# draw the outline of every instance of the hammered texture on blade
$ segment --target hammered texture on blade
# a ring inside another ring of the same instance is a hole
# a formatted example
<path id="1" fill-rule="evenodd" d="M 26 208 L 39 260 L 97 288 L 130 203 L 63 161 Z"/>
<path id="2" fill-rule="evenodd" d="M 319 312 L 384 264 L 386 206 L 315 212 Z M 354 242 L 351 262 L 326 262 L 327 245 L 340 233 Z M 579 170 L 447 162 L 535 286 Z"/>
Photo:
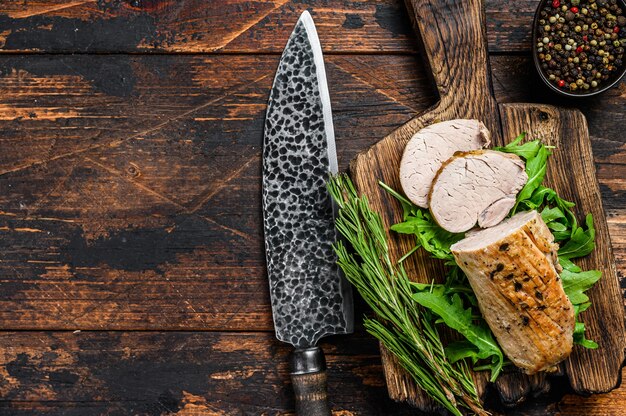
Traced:
<path id="1" fill-rule="evenodd" d="M 277 338 L 298 347 L 313 346 L 323 335 L 351 332 L 351 317 L 347 319 L 345 308 L 346 287 L 340 276 L 332 246 L 336 239 L 331 201 L 325 187 L 329 166 L 329 157 L 318 81 L 312 48 L 307 36 L 307 32 L 301 19 L 296 26 L 281 59 L 270 97 L 265 126 L 263 169 L 263 197 L 266 256 L 274 321 Z"/>

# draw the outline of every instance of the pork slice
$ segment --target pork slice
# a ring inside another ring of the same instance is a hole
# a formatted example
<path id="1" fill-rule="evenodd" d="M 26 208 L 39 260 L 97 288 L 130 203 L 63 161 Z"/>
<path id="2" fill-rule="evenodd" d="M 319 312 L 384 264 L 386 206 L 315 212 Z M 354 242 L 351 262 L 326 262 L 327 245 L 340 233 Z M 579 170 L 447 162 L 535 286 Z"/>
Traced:
<path id="1" fill-rule="evenodd" d="M 482 122 L 475 120 L 457 119 L 433 124 L 418 131 L 407 144 L 404 150 L 400 167 L 400 180 L 403 191 L 412 202 L 421 207 L 428 208 L 428 200 L 432 182 L 441 165 L 458 151 L 468 151 L 480 149 L 490 144 L 490 133 Z"/>
<path id="2" fill-rule="evenodd" d="M 555 370 L 557 364 L 569 356 L 573 345 L 573 334 L 575 322 L 573 306 L 564 291 L 558 273 L 561 269 L 558 265 L 557 253 L 558 247 L 550 231 L 536 210 L 517 214 L 496 226 L 471 233 L 451 247 L 456 262 L 466 275 L 477 298 L 480 310 L 507 357 L 527 374 Z"/>
<path id="3" fill-rule="evenodd" d="M 490 150 L 480 150 L 468 152 L 461 152 L 456 154 L 442 165 L 433 182 L 430 198 L 430 210 L 434 218 L 441 227 L 451 232 L 457 233 L 464 232 L 472 228 L 476 223 L 483 228 L 493 226 L 503 220 L 515 203 L 517 193 L 522 189 L 528 179 L 523 161 L 517 155 Z"/>

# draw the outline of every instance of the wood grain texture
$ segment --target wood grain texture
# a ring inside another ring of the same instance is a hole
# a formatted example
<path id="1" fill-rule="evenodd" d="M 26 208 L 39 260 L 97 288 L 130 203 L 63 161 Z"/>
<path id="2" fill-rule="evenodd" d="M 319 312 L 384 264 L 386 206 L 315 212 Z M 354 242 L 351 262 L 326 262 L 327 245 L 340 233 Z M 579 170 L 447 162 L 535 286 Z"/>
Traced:
<path id="1" fill-rule="evenodd" d="M 187 416 L 255 414 L 259 415 L 293 415 L 293 393 L 289 378 L 288 358 L 290 348 L 276 340 L 272 333 L 184 332 L 6 332 L 0 332 L 0 395 L 0 414 L 20 416 L 95 415 Z M 406 405 L 394 402 L 388 398 L 377 343 L 360 328 L 352 337 L 336 337 L 322 341 L 328 365 L 329 395 L 334 416 L 427 415 Z M 515 409 L 497 409 L 494 415 L 523 416 L 565 416 L 584 415 L 617 416 L 626 397 L 626 385 L 610 393 L 583 398 L 565 390 L 556 388 L 549 402 L 545 397 L 532 400 Z"/>
<path id="2" fill-rule="evenodd" d="M 0 215 L 0 277 L 4 296 L 0 300 L 0 315 L 5 329 L 199 329 L 272 330 L 260 219 L 260 153 L 265 105 L 278 57 L 187 57 L 180 60 L 169 57 L 112 57 L 109 61 L 132 61 L 123 77 L 135 80 L 126 96 L 97 88 L 110 78 L 75 74 L 75 68 L 86 68 L 106 57 L 3 57 L 4 77 L 0 77 L 2 148 Z M 328 61 L 340 162 L 344 168 L 358 150 L 370 145 L 396 125 L 408 120 L 413 110 L 392 96 L 414 96 L 414 86 L 375 87 L 342 69 L 348 57 L 338 56 L 338 64 Z M 364 61 L 357 57 L 349 63 L 364 74 L 383 62 L 382 58 Z M 410 104 L 423 109 L 426 96 Z M 68 118 L 58 115 L 70 108 L 75 114 Z M 402 57 L 399 67 L 408 66 Z"/>
<path id="3" fill-rule="evenodd" d="M 281 50 L 301 9 L 312 7 L 325 51 L 342 169 L 358 153 L 437 102 L 437 91 L 430 85 L 402 0 L 352 1 L 205 1 L 0 1 L 0 38 L 4 43 L 0 66 L 0 314 L 4 331 L 0 333 L 0 415 L 183 415 L 294 414 L 287 365 L 288 349 L 273 339 L 272 330 L 261 247 L 258 156 L 267 94 Z M 626 81 L 597 98 L 576 103 L 587 118 L 619 276 L 626 270 L 626 147 L 623 134 Z M 326 340 L 330 393 L 336 415 L 420 414 L 413 409 L 388 400 L 377 343 L 360 328 L 354 336 Z M 551 395 L 532 399 L 513 410 L 499 408 L 499 415 L 618 415 L 626 401 L 625 387 L 587 398 L 574 395 L 552 382 Z M 550 94 L 536 81 L 528 55 L 493 55 L 491 61 L 495 96 L 499 102 L 542 102 L 571 105 Z M 508 3 L 486 0 L 488 46 L 494 52 L 527 51 L 535 0 Z M 124 329 L 134 332 L 47 332 L 43 329 Z M 528 382 L 511 391 L 512 396 L 526 395 Z M 167 332 L 173 330 L 213 329 L 218 332 Z M 27 55 L 36 51 L 78 55 Z M 7 328 L 43 330 L 7 332 Z M 208 56 L 186 55 L 191 52 L 215 54 Z M 357 317 L 366 308 L 358 302 Z M 92 51 L 114 55 L 84 55 Z"/>
<path id="4" fill-rule="evenodd" d="M 9 53 L 41 51 L 50 52 L 110 52 L 257 53 L 281 53 L 294 22 L 303 10 L 310 9 L 318 27 L 324 27 L 320 34 L 325 52 L 397 53 L 415 53 L 416 43 L 401 0 L 272 0 L 268 1 L 252 0 L 207 1 L 197 0 L 36 0 L 0 2 L 0 51 Z M 539 0 L 521 0 L 513 3 L 496 0 L 486 0 L 488 38 L 491 52 L 526 51 L 530 48 L 531 22 Z"/>
<path id="5" fill-rule="evenodd" d="M 479 118 L 494 134 L 494 145 L 504 145 L 503 137 L 513 137 L 526 129 L 537 134 L 544 132 L 537 125 L 520 122 L 521 114 L 535 114 L 541 117 L 541 127 L 551 129 L 553 135 L 560 134 L 568 150 L 555 159 L 560 169 L 573 169 L 586 175 L 578 182 L 564 174 L 549 176 L 546 182 L 566 196 L 575 200 L 585 212 L 593 212 L 599 230 L 596 251 L 602 254 L 585 258 L 585 267 L 603 270 L 605 287 L 593 292 L 598 313 L 593 316 L 596 338 L 604 340 L 604 351 L 599 350 L 594 353 L 577 351 L 566 365 L 572 385 L 577 392 L 602 392 L 615 388 L 624 356 L 624 323 L 618 282 L 605 218 L 595 180 L 593 158 L 584 117 L 578 112 L 529 105 L 503 106 L 517 111 L 498 110 L 491 94 L 490 73 L 486 54 L 482 7 L 479 1 L 462 2 L 452 1 L 427 2 L 418 0 L 407 1 L 412 11 L 440 97 L 439 103 L 402 126 L 367 151 L 358 155 L 351 165 L 351 173 L 360 192 L 366 194 L 375 210 L 380 212 L 386 225 L 400 221 L 400 207 L 377 184 L 381 180 L 396 189 L 400 189 L 398 174 L 400 160 L 404 146 L 410 137 L 421 128 L 434 122 L 457 118 Z M 515 405 L 530 395 L 549 390 L 549 384 L 544 375 L 530 377 L 510 372 L 495 383 L 503 403 Z M 382 353 L 391 397 L 405 400 L 424 410 L 432 410 L 433 405 L 407 376 L 394 360 L 390 360 L 387 352 Z M 421 250 L 406 263 L 407 271 L 418 281 L 425 283 L 444 275 L 441 263 L 433 261 Z M 397 258 L 409 251 L 414 243 L 412 237 L 391 235 L 392 255 Z M 501 132 L 499 115 L 503 118 L 504 136 Z M 483 390 L 484 379 L 478 379 L 479 390 Z"/>
<path id="6" fill-rule="evenodd" d="M 265 280 L 259 214 L 259 158 L 266 95 L 278 60 L 273 56 L 236 56 L 190 57 L 17 56 L 1 58 L 0 164 L 1 258 L 0 269 L 4 295 L 0 301 L 3 324 L 6 329 L 158 329 L 161 325 L 169 329 L 272 329 Z M 338 55 L 328 57 L 327 63 L 341 165 L 344 169 L 353 156 L 434 103 L 437 98 L 425 75 L 424 65 L 414 56 L 366 56 Z M 624 182 L 621 168 L 626 162 L 618 111 L 625 84 L 586 107 L 605 205 L 616 219 L 623 218 Z M 529 68 L 527 58 L 493 57 L 496 97 L 503 101 L 530 99 L 535 88 L 518 89 L 518 83 L 533 84 L 529 73 L 520 73 L 518 68 Z M 119 79 L 85 70 L 107 61 L 123 79 L 134 79 L 123 95 Z M 224 298 L 219 290 L 231 289 L 231 297 Z M 143 248 L 144 241 L 158 242 L 152 248 Z M 224 257 L 226 243 L 233 246 Z"/>
<path id="7" fill-rule="evenodd" d="M 55 414 L 178 415 L 293 414 L 294 393 L 290 383 L 288 359 L 291 347 L 277 341 L 272 333 L 178 332 L 82 332 L 78 333 L 2 332 L 0 336 L 0 369 L 1 387 L 0 414 L 13 415 Z M 382 415 L 386 410 L 399 415 L 412 415 L 413 409 L 392 402 L 386 395 L 376 342 L 362 333 L 353 338 L 339 337 L 322 342 L 328 365 L 329 396 L 333 410 L 347 414 Z M 353 391 L 363 392 L 354 396 Z"/>

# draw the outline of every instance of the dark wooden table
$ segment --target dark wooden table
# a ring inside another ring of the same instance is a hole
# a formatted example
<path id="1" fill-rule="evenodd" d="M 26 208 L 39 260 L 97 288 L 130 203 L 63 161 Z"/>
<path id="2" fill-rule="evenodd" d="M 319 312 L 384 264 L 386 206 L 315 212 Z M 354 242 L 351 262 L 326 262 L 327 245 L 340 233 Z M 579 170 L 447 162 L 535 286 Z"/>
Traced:
<path id="1" fill-rule="evenodd" d="M 345 168 L 353 156 L 437 101 L 401 0 L 244 1 L 166 0 L 1 0 L 0 11 L 0 415 L 192 415 L 287 414 L 293 405 L 286 361 L 289 349 L 274 339 L 267 287 L 260 216 L 260 160 L 265 103 L 280 53 L 301 10 L 311 9 L 325 50 L 341 168 Z M 529 101 L 578 106 L 587 117 L 620 277 L 626 269 L 626 82 L 599 97 L 579 102 L 561 102 L 540 86 L 533 73 L 529 52 L 531 20 L 537 0 L 485 1 L 495 93 L 499 101 Z M 377 343 L 359 325 L 355 335 L 326 339 L 322 344 L 328 355 L 331 404 L 339 415 L 415 414 L 415 410 L 387 399 Z M 626 386 L 605 395 L 582 398 L 569 394 L 566 386 L 556 387 L 551 398 L 534 399 L 511 415 L 618 415 L 626 413 Z M 367 309 L 358 303 L 357 318 Z"/>

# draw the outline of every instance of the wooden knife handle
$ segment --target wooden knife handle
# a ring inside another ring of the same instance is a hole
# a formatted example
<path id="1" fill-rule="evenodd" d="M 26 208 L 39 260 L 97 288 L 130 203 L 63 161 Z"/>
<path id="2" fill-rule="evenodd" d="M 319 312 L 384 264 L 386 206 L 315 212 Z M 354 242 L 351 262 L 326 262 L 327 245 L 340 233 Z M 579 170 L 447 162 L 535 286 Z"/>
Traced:
<path id="1" fill-rule="evenodd" d="M 326 366 L 323 351 L 318 347 L 314 347 L 303 349 L 296 349 L 293 353 L 291 359 L 291 378 L 295 394 L 296 404 L 296 414 L 299 416 L 330 416 L 331 414 L 327 394 L 327 389 Z"/>
<path id="2" fill-rule="evenodd" d="M 418 35 L 421 39 L 425 56 L 441 98 L 441 104 L 454 110 L 459 117 L 484 119 L 490 117 L 498 117 L 497 105 L 492 90 L 487 47 L 484 9 L 481 0 L 406 0 L 408 10 Z"/>

